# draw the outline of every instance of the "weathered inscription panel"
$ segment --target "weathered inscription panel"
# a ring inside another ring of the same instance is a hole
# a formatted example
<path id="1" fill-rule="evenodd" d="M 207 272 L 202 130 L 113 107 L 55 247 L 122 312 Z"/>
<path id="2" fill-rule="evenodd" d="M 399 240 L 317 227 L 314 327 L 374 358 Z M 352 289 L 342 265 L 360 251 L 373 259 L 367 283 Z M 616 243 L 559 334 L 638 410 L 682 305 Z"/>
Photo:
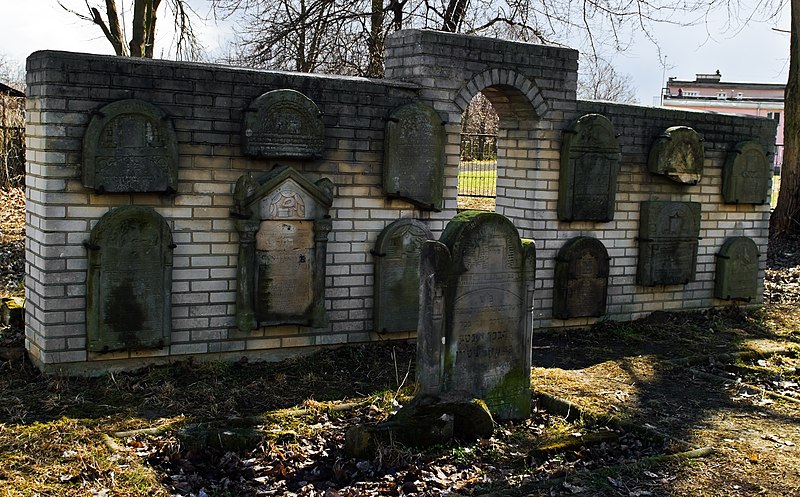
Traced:
<path id="1" fill-rule="evenodd" d="M 313 159 L 322 156 L 325 132 L 319 108 L 313 101 L 298 91 L 286 89 L 281 89 L 268 92 L 256 98 L 245 112 L 243 146 L 245 154 L 258 157 L 277 158 Z"/>
<path id="2" fill-rule="evenodd" d="M 171 327 L 171 301 L 172 238 L 168 227 L 163 218 L 151 208 L 125 205 L 105 214 L 95 227 L 86 245 L 89 251 L 89 265 L 87 281 L 87 314 L 88 350 L 99 352 L 152 348 L 162 348 L 168 345 Z"/>
<path id="3" fill-rule="evenodd" d="M 249 175 L 242 176 L 237 183 L 234 193 L 234 208 L 232 213 L 237 219 L 236 225 L 240 235 L 237 295 L 237 325 L 241 331 L 249 331 L 256 327 L 287 323 L 300 324 L 316 327 L 324 326 L 326 322 L 324 303 L 324 283 L 327 237 L 332 225 L 327 213 L 332 201 L 332 183 L 325 178 L 313 183 L 291 167 L 280 166 L 258 180 Z"/>
<path id="4" fill-rule="evenodd" d="M 146 102 L 137 100 L 123 100 L 106 105 L 93 115 L 83 139 L 83 185 L 101 192 L 174 192 L 177 187 L 178 152 L 176 135 L 170 121 L 160 109 Z"/>
<path id="5" fill-rule="evenodd" d="M 737 144 L 734 151 L 729 154 L 723 173 L 723 196 L 726 203 L 739 203 L 762 204 L 767 202 L 769 197 L 769 189 L 772 173 L 770 163 L 761 145 L 754 141 L 746 141 Z"/>
<path id="6" fill-rule="evenodd" d="M 435 110 L 423 104 L 413 103 L 402 106 L 393 112 L 386 125 L 383 179 L 383 187 L 389 197 L 403 198 L 426 210 L 438 210 L 442 208 L 445 131 L 441 119 Z"/>
<path id="7" fill-rule="evenodd" d="M 554 280 L 554 299 L 553 312 L 554 316 L 563 319 L 582 317 L 601 316 L 605 314 L 609 271 L 609 257 L 604 245 L 599 240 L 588 237 L 578 237 L 571 240 L 564 245 L 557 256 Z"/>
<path id="8" fill-rule="evenodd" d="M 678 284 L 684 284 L 695 279 L 698 242 L 700 230 L 700 203 L 691 202 L 647 201 L 641 203 L 639 239 L 639 256 L 637 278 L 638 284 L 646 286 Z"/>
<path id="9" fill-rule="evenodd" d="M 578 119 L 572 127 L 564 131 L 562 143 L 558 211 L 559 219 L 566 221 L 588 220 L 593 221 L 609 221 L 613 219 L 615 203 L 617 174 L 619 168 L 620 148 L 610 121 L 600 114 L 587 114 Z"/>
<path id="10" fill-rule="evenodd" d="M 684 126 L 676 126 L 669 128 L 656 139 L 649 153 L 648 168 L 651 173 L 663 175 L 676 182 L 686 184 L 697 184 L 702 178 L 704 159 L 704 149 L 699 135 L 694 129 Z"/>
<path id="11" fill-rule="evenodd" d="M 305 314 L 313 303 L 313 269 L 315 265 L 313 222 L 293 220 L 277 221 L 262 221 L 256 236 L 256 255 L 258 263 L 256 313 L 259 320 L 267 320 L 270 316 L 283 314 L 288 316 Z"/>
<path id="12" fill-rule="evenodd" d="M 759 251 L 754 241 L 744 236 L 727 239 L 717 255 L 716 264 L 715 293 L 716 298 L 727 300 L 740 300 L 749 301 L 757 297 L 759 288 L 758 279 Z"/>
<path id="13" fill-rule="evenodd" d="M 458 392 L 483 399 L 494 415 L 503 419 L 527 417 L 530 407 L 530 355 L 532 294 L 536 253 L 531 241 L 523 243 L 509 220 L 497 214 L 468 211 L 455 217 L 448 225 L 439 242 L 427 242 L 423 247 L 422 275 L 423 286 L 418 337 L 419 370 L 418 377 L 423 392 Z"/>
<path id="14" fill-rule="evenodd" d="M 377 239 L 375 250 L 375 295 L 374 299 L 375 331 L 380 333 L 417 330 L 419 307 L 419 271 L 421 248 L 424 241 L 434 239 L 430 229 L 421 222 L 413 219 L 400 219 L 387 226 Z"/>

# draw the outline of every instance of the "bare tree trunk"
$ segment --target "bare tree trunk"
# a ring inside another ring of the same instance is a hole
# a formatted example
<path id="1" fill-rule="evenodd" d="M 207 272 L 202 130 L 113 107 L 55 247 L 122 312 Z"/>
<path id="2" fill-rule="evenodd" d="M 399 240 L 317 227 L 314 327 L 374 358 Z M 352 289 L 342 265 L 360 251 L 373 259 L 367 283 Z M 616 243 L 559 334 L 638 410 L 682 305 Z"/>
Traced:
<path id="1" fill-rule="evenodd" d="M 153 0 L 148 16 L 149 20 L 147 27 L 147 31 L 145 41 L 145 57 L 149 58 L 153 58 L 154 51 L 155 35 L 157 17 L 157 13 L 161 0 Z"/>
<path id="2" fill-rule="evenodd" d="M 800 0 L 791 0 L 791 23 L 790 60 L 788 80 L 785 92 L 784 150 L 783 163 L 781 173 L 781 186 L 777 205 L 771 216 L 770 225 L 773 234 L 780 234 L 790 232 L 800 232 L 800 39 Z"/>
<path id="3" fill-rule="evenodd" d="M 383 26 L 385 19 L 385 12 L 383 8 L 383 0 L 372 0 L 370 23 L 370 33 L 368 43 L 368 47 L 369 59 L 366 71 L 366 76 L 373 77 L 381 77 L 383 74 L 383 51 L 384 47 L 383 40 Z"/>
<path id="4" fill-rule="evenodd" d="M 134 57 L 144 57 L 146 52 L 145 47 L 146 34 L 148 33 L 147 25 L 148 23 L 147 16 L 148 12 L 152 11 L 152 0 L 136 0 L 134 3 L 134 13 L 132 29 L 132 38 L 130 42 L 130 54 Z"/>
<path id="5" fill-rule="evenodd" d="M 448 3 L 443 22 L 442 31 L 455 33 L 458 32 L 466 14 L 469 2 L 469 0 L 450 0 Z"/>

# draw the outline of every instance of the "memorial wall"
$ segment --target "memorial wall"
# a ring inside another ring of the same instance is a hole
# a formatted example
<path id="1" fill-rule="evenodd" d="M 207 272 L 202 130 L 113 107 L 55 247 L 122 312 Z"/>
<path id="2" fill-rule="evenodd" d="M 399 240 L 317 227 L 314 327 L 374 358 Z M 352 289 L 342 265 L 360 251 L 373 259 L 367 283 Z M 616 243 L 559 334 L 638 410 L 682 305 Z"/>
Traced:
<path id="1" fill-rule="evenodd" d="M 628 320 L 656 311 L 760 303 L 768 232 L 769 155 L 774 149 L 774 120 L 575 100 L 578 54 L 574 50 L 427 31 L 400 31 L 387 39 L 385 80 L 276 72 L 211 65 L 43 51 L 28 58 L 26 346 L 35 363 L 44 370 L 89 373 L 187 358 L 272 360 L 332 345 L 417 337 L 447 343 L 438 356 L 419 359 L 430 363 L 429 390 L 477 381 L 470 390 L 488 398 L 494 410 L 512 418 L 527 408 L 513 393 L 526 388 L 516 375 L 529 366 L 523 353 L 533 329 L 588 326 L 600 319 Z M 462 111 L 479 91 L 488 97 L 500 116 L 496 214 L 455 218 Z M 465 377 L 459 363 L 488 374 Z M 498 356 L 509 371 L 494 369 Z"/>

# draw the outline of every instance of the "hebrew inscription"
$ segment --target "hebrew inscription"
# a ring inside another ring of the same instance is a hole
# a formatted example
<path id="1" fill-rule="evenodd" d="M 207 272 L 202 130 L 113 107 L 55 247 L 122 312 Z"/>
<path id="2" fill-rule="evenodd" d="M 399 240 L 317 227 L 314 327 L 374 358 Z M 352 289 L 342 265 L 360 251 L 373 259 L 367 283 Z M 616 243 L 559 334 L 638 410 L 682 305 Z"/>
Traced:
<path id="1" fill-rule="evenodd" d="M 620 155 L 620 148 L 611 123 L 606 117 L 598 114 L 587 114 L 578 119 L 576 123 L 564 132 L 562 142 L 559 187 L 558 215 L 560 220 L 569 221 L 587 220 L 592 221 L 608 221 L 613 220 Z"/>
<path id="2" fill-rule="evenodd" d="M 325 129 L 319 109 L 313 101 L 298 91 L 285 89 L 268 92 L 256 98 L 245 112 L 243 144 L 244 153 L 251 156 L 273 158 L 313 159 L 321 157 L 324 147 Z"/>
<path id="3" fill-rule="evenodd" d="M 651 173 L 663 175 L 676 182 L 684 184 L 697 184 L 702 178 L 704 159 L 704 149 L 699 135 L 694 129 L 684 126 L 676 126 L 669 128 L 656 139 L 649 153 L 648 168 Z"/>
<path id="4" fill-rule="evenodd" d="M 724 300 L 737 300 L 750 301 L 758 296 L 759 290 L 758 278 L 759 252 L 755 242 L 749 238 L 744 236 L 727 239 L 717 255 L 716 262 L 715 297 Z"/>
<path id="5" fill-rule="evenodd" d="M 137 100 L 123 100 L 106 105 L 93 115 L 83 139 L 83 185 L 100 193 L 131 192 L 174 192 L 177 187 L 178 152 L 176 135 L 169 119 L 160 109 L 146 102 Z"/>
<path id="6" fill-rule="evenodd" d="M 754 141 L 739 142 L 729 155 L 723 173 L 723 197 L 726 203 L 738 203 L 761 204 L 765 203 L 769 200 L 770 183 L 772 172 L 770 163 L 761 145 Z"/>
<path id="7" fill-rule="evenodd" d="M 434 239 L 430 229 L 422 222 L 412 219 L 400 219 L 387 226 L 378 237 L 374 251 L 375 259 L 375 294 L 374 298 L 375 330 L 380 333 L 406 331 L 416 331 L 418 322 L 419 306 L 419 269 L 422 244 L 427 240 Z"/>
<path id="8" fill-rule="evenodd" d="M 171 278 L 173 245 L 170 231 L 164 219 L 150 207 L 126 206 L 117 208 L 103 216 L 92 231 L 90 240 L 85 244 L 89 251 L 89 264 L 87 280 L 87 316 L 88 350 L 98 352 L 168 347 L 171 328 Z"/>
<path id="9" fill-rule="evenodd" d="M 434 109 L 418 102 L 402 106 L 393 112 L 386 125 L 383 182 L 384 190 L 389 197 L 402 198 L 425 210 L 439 210 L 442 206 L 444 163 L 445 130 L 440 117 Z"/>
<path id="10" fill-rule="evenodd" d="M 493 415 L 505 419 L 528 417 L 530 408 L 530 380 L 531 315 L 535 264 L 535 250 L 532 242 L 520 240 L 516 229 L 506 217 L 492 213 L 468 211 L 458 215 L 449 222 L 439 242 L 429 241 L 424 243 L 421 267 L 422 295 L 418 339 L 418 379 L 423 393 L 462 392 L 467 398 L 478 397 L 485 401 Z"/>
<path id="11" fill-rule="evenodd" d="M 262 178 L 256 179 L 249 175 L 242 176 L 237 183 L 234 194 L 234 212 L 240 237 L 237 294 L 237 325 L 241 331 L 249 331 L 257 327 L 281 324 L 299 324 L 315 327 L 322 327 L 327 323 L 324 305 L 324 284 L 327 238 L 331 228 L 331 219 L 326 215 L 332 202 L 332 183 L 325 178 L 313 183 L 291 167 L 279 166 Z"/>
<path id="12" fill-rule="evenodd" d="M 565 319 L 580 317 L 590 317 L 601 316 L 605 314 L 606 306 L 609 270 L 609 256 L 603 244 L 599 240 L 589 237 L 577 237 L 566 243 L 559 252 L 556 261 L 554 280 L 554 294 L 553 315 L 558 318 Z"/>
<path id="13" fill-rule="evenodd" d="M 695 202 L 647 201 L 641 203 L 640 213 L 639 252 L 637 279 L 638 284 L 646 286 L 684 284 L 695 280 L 698 244 L 700 229 L 700 204 Z"/>

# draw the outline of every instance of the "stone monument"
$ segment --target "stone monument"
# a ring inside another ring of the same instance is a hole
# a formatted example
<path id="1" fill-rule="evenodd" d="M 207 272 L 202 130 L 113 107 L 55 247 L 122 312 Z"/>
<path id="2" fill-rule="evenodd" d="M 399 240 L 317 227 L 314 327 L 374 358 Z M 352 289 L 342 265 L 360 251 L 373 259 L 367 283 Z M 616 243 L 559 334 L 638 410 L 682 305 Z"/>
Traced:
<path id="1" fill-rule="evenodd" d="M 577 237 L 567 242 L 560 250 L 557 257 L 554 278 L 554 292 L 553 315 L 558 318 L 565 319 L 580 317 L 593 317 L 605 315 L 607 295 L 609 270 L 609 255 L 602 242 L 594 238 L 588 237 Z"/>
<path id="2" fill-rule="evenodd" d="M 385 228 L 378 237 L 373 253 L 375 258 L 374 302 L 375 331 L 379 333 L 407 331 L 416 331 L 418 322 L 419 304 L 419 269 L 421 250 L 424 241 L 434 239 L 430 229 L 420 221 L 413 219 L 398 219 Z"/>
<path id="3" fill-rule="evenodd" d="M 761 145 L 754 141 L 745 141 L 737 144 L 734 150 L 728 156 L 723 172 L 723 184 L 722 189 L 723 197 L 726 203 L 738 203 L 761 204 L 766 203 L 769 198 L 769 188 L 772 174 L 771 165 Z"/>
<path id="4" fill-rule="evenodd" d="M 243 151 L 246 155 L 269 158 L 315 159 L 322 157 L 324 145 L 325 131 L 321 113 L 313 101 L 298 91 L 287 89 L 269 91 L 255 99 L 245 111 L 244 122 Z"/>
<path id="5" fill-rule="evenodd" d="M 758 275 L 759 255 L 758 246 L 748 237 L 740 236 L 727 239 L 716 257 L 715 297 L 724 300 L 733 300 L 750 301 L 758 296 Z"/>
<path id="6" fill-rule="evenodd" d="M 644 201 L 640 207 L 639 254 L 637 277 L 637 283 L 646 286 L 684 284 L 695 280 L 698 244 L 700 229 L 700 203 L 694 202 L 659 201 Z"/>
<path id="7" fill-rule="evenodd" d="M 701 180 L 704 162 L 704 150 L 700 136 L 693 128 L 685 126 L 675 126 L 666 129 L 664 133 L 657 138 L 651 148 L 648 161 L 648 168 L 651 173 L 663 175 L 676 182 L 684 184 L 696 184 Z"/>
<path id="8" fill-rule="evenodd" d="M 152 208 L 137 206 L 123 206 L 106 213 L 92 230 L 89 241 L 85 242 L 89 258 L 87 281 L 86 312 L 89 351 L 104 352 L 168 347 L 170 341 L 171 317 L 172 256 L 174 247 L 169 227 L 164 219 Z"/>
<path id="9" fill-rule="evenodd" d="M 437 112 L 428 106 L 420 103 L 411 103 L 403 106 L 393 111 L 386 125 L 383 179 L 383 188 L 389 198 L 403 198 L 424 210 L 440 210 L 442 206 L 444 163 L 444 148 L 446 137 L 443 123 Z"/>
<path id="10" fill-rule="evenodd" d="M 83 138 L 83 185 L 100 193 L 156 192 L 175 193 L 177 185 L 178 151 L 176 135 L 170 120 L 160 109 L 144 101 L 131 99 L 114 102 L 103 107 L 93 114 Z"/>
<path id="11" fill-rule="evenodd" d="M 244 333 L 258 327 L 281 324 L 299 324 L 314 327 L 322 327 L 327 323 L 324 300 L 327 237 L 331 229 L 331 220 L 328 213 L 333 197 L 333 184 L 327 177 L 313 182 L 289 166 L 279 166 L 257 179 L 247 173 L 238 179 L 234 192 L 234 215 L 239 236 L 239 251 L 236 314 L 237 326 Z"/>
<path id="12" fill-rule="evenodd" d="M 620 147 L 614 132 L 613 126 L 607 118 L 598 114 L 587 114 L 578 119 L 572 126 L 563 132 L 559 184 L 558 217 L 564 221 L 609 221 L 613 219 L 620 157 Z"/>
<path id="13" fill-rule="evenodd" d="M 417 343 L 417 376 L 422 394 L 459 394 L 466 400 L 477 397 L 485 401 L 493 416 L 502 419 L 516 419 L 528 417 L 530 410 L 530 383 L 533 289 L 535 274 L 535 248 L 532 241 L 521 240 L 514 225 L 501 214 L 473 211 L 466 211 L 454 217 L 448 224 L 439 241 L 427 241 L 423 246 L 420 274 L 421 286 L 419 329 Z"/>

